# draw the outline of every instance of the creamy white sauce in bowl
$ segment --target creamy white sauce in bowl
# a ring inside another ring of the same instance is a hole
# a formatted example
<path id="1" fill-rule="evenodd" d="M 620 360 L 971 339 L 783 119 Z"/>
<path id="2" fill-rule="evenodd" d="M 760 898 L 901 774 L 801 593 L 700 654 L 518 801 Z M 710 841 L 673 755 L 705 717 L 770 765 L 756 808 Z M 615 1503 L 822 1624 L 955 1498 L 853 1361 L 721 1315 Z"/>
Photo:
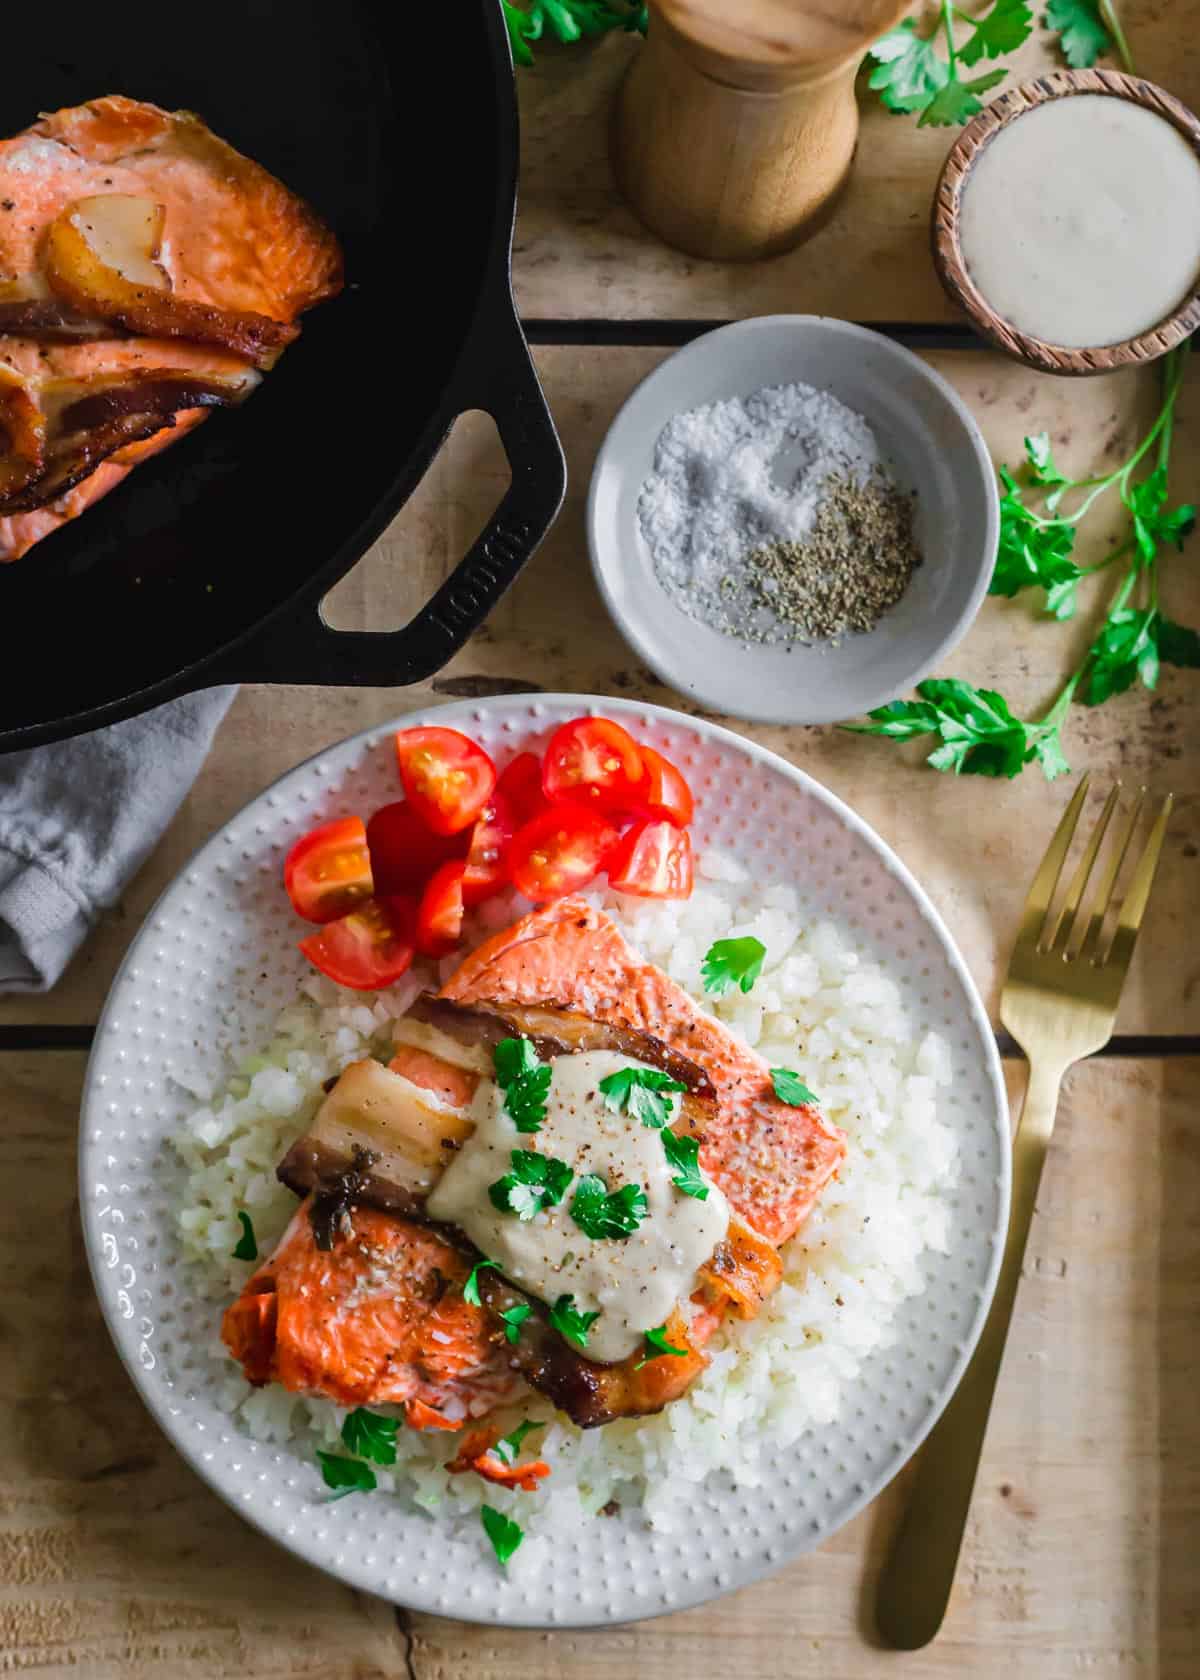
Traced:
<path id="1" fill-rule="evenodd" d="M 512 1281 L 550 1305 L 568 1293 L 577 1312 L 600 1312 L 587 1334 L 586 1355 L 601 1362 L 617 1362 L 643 1347 L 645 1331 L 664 1325 L 671 1312 L 694 1291 L 697 1272 L 726 1234 L 730 1212 L 724 1195 L 709 1178 L 704 1201 L 677 1190 L 659 1131 L 607 1106 L 598 1088 L 600 1080 L 621 1069 L 643 1065 L 618 1052 L 594 1051 L 555 1059 L 544 1121 L 536 1134 L 520 1133 L 504 1109 L 504 1092 L 491 1080 L 481 1081 L 471 1111 L 477 1130 L 465 1141 L 427 1201 L 430 1217 L 457 1225 Z M 488 1189 L 511 1172 L 513 1150 L 528 1150 L 567 1164 L 576 1175 L 559 1203 L 539 1210 L 528 1222 L 493 1206 Z M 579 1180 L 590 1173 L 603 1177 L 609 1193 L 633 1182 L 645 1192 L 648 1210 L 635 1231 L 626 1237 L 591 1238 L 569 1211 Z"/>
<path id="2" fill-rule="evenodd" d="M 1037 105 L 1001 128 L 983 148 L 963 184 L 958 217 L 959 247 L 967 275 L 991 307 L 1018 331 L 1049 344 L 1070 348 L 1096 348 L 1125 342 L 1159 325 L 1191 293 L 1200 275 L 1200 160 L 1182 134 L 1168 120 L 1128 99 L 1112 94 L 1072 94 Z"/>

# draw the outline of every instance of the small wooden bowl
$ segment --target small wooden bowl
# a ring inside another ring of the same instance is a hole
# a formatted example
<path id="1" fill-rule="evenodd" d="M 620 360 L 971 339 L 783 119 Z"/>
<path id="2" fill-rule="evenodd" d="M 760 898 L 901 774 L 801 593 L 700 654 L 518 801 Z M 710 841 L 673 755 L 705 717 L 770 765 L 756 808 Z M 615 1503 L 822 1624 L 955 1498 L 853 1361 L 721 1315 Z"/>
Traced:
<path id="1" fill-rule="evenodd" d="M 973 166 L 985 146 L 1003 128 L 1033 108 L 1053 100 L 1084 94 L 1115 95 L 1147 108 L 1172 124 L 1200 158 L 1200 120 L 1177 100 L 1150 82 L 1119 72 L 1101 69 L 1057 71 L 1020 86 L 993 101 L 966 127 L 946 158 L 935 192 L 931 228 L 935 267 L 949 296 L 964 309 L 981 335 L 1002 352 L 1037 370 L 1063 375 L 1093 375 L 1155 360 L 1183 341 L 1200 325 L 1200 276 L 1193 291 L 1161 323 L 1130 340 L 1093 349 L 1056 346 L 1023 333 L 994 310 L 970 278 L 963 260 L 959 236 L 959 217 L 962 195 Z"/>

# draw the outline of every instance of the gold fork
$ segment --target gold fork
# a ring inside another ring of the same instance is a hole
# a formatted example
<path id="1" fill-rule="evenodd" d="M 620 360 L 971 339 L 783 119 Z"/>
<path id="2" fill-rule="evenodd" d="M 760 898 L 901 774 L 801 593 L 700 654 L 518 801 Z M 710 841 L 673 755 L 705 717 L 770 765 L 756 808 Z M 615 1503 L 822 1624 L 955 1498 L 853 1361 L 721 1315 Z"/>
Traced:
<path id="1" fill-rule="evenodd" d="M 1138 860 L 1111 935 L 1105 935 L 1119 875 L 1145 800 L 1143 788 L 1101 871 L 1089 915 L 1082 906 L 1121 788 L 1115 784 L 1069 884 L 1060 910 L 1051 918 L 1051 907 L 1087 791 L 1086 775 L 1074 794 L 1031 885 L 1001 997 L 1000 1018 L 1029 1058 L 1029 1080 L 1013 1148 L 1012 1199 L 1007 1238 L 992 1304 L 975 1352 L 957 1389 L 923 1447 L 909 1502 L 878 1586 L 877 1617 L 880 1634 L 897 1649 L 919 1649 L 937 1634 L 948 1602 L 1013 1308 L 1041 1175 L 1052 1133 L 1061 1080 L 1071 1064 L 1103 1048 L 1112 1034 L 1120 996 L 1154 877 L 1174 797 L 1166 796 Z"/>

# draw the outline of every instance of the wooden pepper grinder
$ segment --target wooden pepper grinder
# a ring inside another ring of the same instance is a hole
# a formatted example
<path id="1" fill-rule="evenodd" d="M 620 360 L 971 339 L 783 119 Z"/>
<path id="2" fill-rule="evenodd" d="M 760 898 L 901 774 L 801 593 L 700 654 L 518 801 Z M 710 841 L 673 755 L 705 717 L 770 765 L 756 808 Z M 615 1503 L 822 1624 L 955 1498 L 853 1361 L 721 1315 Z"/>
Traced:
<path id="1" fill-rule="evenodd" d="M 649 32 L 618 94 L 612 140 L 614 170 L 621 189 L 640 219 L 667 242 L 695 256 L 743 261 L 777 254 L 792 247 L 815 228 L 849 173 L 859 127 L 853 80 L 866 47 L 909 9 L 904 0 L 705 0 L 651 0 Z"/>

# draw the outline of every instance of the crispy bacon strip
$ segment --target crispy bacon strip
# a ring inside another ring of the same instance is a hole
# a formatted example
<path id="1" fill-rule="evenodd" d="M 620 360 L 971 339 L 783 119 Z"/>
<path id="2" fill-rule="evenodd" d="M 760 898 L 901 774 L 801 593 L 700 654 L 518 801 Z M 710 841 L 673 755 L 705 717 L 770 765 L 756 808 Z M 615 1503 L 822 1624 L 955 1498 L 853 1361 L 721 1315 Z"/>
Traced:
<path id="1" fill-rule="evenodd" d="M 161 369 L 128 371 L 83 381 L 69 380 L 46 381 L 35 392 L 17 380 L 19 391 L 0 383 L 0 426 L 6 434 L 7 450 L 0 457 L 0 516 L 31 511 L 56 501 L 93 472 L 99 464 L 119 451 L 174 426 L 179 413 L 242 402 L 257 383 L 257 376 L 251 373 L 231 378 Z M 6 394 L 18 419 L 10 419 L 5 404 Z"/>
<path id="2" fill-rule="evenodd" d="M 280 351 L 299 335 L 299 327 L 250 311 L 227 310 L 129 280 L 119 270 L 102 261 L 89 241 L 76 204 L 71 204 L 53 221 L 46 234 L 43 250 L 43 270 L 53 292 L 77 313 L 115 324 L 132 333 L 162 339 L 181 339 L 220 346 L 264 368 L 272 366 Z"/>

